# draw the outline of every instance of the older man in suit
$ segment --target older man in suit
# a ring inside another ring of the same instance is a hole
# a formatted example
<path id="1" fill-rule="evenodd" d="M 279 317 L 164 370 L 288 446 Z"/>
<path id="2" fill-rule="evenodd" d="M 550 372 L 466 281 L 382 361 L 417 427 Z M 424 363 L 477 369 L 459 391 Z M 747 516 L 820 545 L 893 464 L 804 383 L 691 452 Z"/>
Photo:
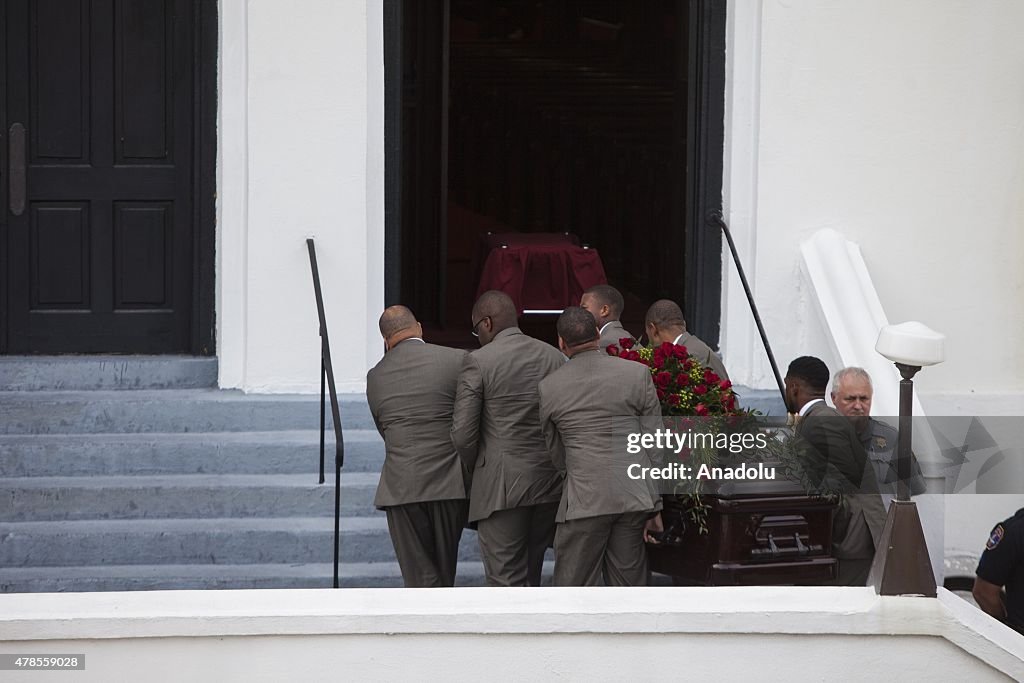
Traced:
<path id="1" fill-rule="evenodd" d="M 789 366 L 785 380 L 787 407 L 798 416 L 795 434 L 815 483 L 820 482 L 824 490 L 842 493 L 840 505 L 833 520 L 833 555 L 840 561 L 836 585 L 865 585 L 886 517 L 875 474 L 850 420 L 826 405 L 824 398 L 830 371 L 819 358 L 805 356 L 795 359 Z"/>
<path id="2" fill-rule="evenodd" d="M 406 588 L 454 586 L 459 541 L 467 520 L 468 504 L 462 463 L 450 439 L 450 433 L 457 381 L 466 352 L 425 343 L 422 337 L 422 328 L 410 310 L 403 306 L 392 306 L 384 311 L 379 324 L 386 348 L 385 356 L 367 374 L 367 398 L 374 421 L 385 442 L 385 459 L 374 503 L 386 512 L 389 530 Z"/>
<path id="3" fill-rule="evenodd" d="M 720 357 L 706 343 L 687 331 L 686 324 L 682 311 L 678 304 L 670 300 L 664 299 L 654 302 L 649 308 L 645 317 L 645 331 L 654 348 L 667 342 L 686 347 L 688 354 L 696 359 L 706 368 L 710 368 L 722 379 L 729 379 L 726 369 Z"/>
<path id="4" fill-rule="evenodd" d="M 476 524 L 487 581 L 492 586 L 540 585 L 544 554 L 553 539 L 555 511 L 561 494 L 562 478 L 552 464 L 540 429 L 537 387 L 540 381 L 563 365 L 566 358 L 554 347 L 524 334 L 517 326 L 517 312 L 511 297 L 494 289 L 481 295 L 472 310 L 472 329 L 482 347 L 467 356 L 459 379 L 451 437 L 472 476 L 469 521 Z"/>
<path id="5" fill-rule="evenodd" d="M 849 418 L 874 470 L 885 509 L 896 496 L 899 478 L 897 453 L 898 432 L 893 426 L 870 416 L 873 396 L 873 388 L 870 375 L 861 367 L 846 367 L 835 373 L 832 382 L 831 398 L 836 410 L 841 414 Z M 911 476 L 908 482 L 911 495 L 920 495 L 927 490 L 920 464 L 911 452 Z"/>
<path id="6" fill-rule="evenodd" d="M 645 452 L 639 458 L 627 454 L 624 442 L 615 437 L 657 428 L 661 423 L 660 403 L 649 370 L 642 364 L 610 356 L 599 351 L 599 333 L 592 315 L 582 308 L 566 308 L 557 323 L 560 347 L 570 360 L 564 367 L 540 382 L 540 414 L 543 431 L 555 466 L 567 474 L 558 512 L 555 540 L 555 586 L 588 586 L 595 585 L 630 586 L 647 584 L 647 557 L 645 543 L 649 531 L 660 530 L 660 499 L 650 481 L 628 477 L 630 463 L 652 466 Z"/>
<path id="7" fill-rule="evenodd" d="M 585 291 L 581 297 L 580 307 L 588 311 L 594 318 L 599 329 L 600 337 L 599 344 L 600 350 L 605 351 L 609 345 L 618 345 L 621 339 L 626 338 L 636 341 L 634 337 L 621 325 L 620 318 L 624 309 L 624 298 L 618 290 L 608 284 L 594 285 Z"/>

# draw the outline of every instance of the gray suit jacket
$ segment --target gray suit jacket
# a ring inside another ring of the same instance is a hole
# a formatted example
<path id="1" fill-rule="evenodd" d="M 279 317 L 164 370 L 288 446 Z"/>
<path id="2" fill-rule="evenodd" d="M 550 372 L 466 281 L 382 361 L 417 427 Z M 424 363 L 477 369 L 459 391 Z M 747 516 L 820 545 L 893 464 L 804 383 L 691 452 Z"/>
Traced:
<path id="1" fill-rule="evenodd" d="M 523 334 L 518 328 L 509 328 L 499 332 L 490 343 L 466 356 L 458 384 L 451 438 L 472 476 L 469 517 L 470 523 L 488 518 L 494 511 L 558 501 L 560 495 L 562 478 L 551 462 L 540 427 L 537 386 L 542 379 L 564 365 L 566 357 L 555 347 Z"/>
<path id="2" fill-rule="evenodd" d="M 625 338 L 635 339 L 632 334 L 625 330 L 620 321 L 617 320 L 608 322 L 601 332 L 600 337 L 600 350 L 605 351 L 609 345 L 614 345 L 618 346 L 620 339 Z"/>
<path id="3" fill-rule="evenodd" d="M 393 347 L 367 375 L 367 399 L 378 430 L 385 441 L 385 459 L 374 503 L 380 508 L 417 502 L 466 498 L 466 489 L 461 461 L 451 443 L 450 432 L 457 381 L 466 352 L 425 343 L 417 339 L 408 339 Z"/>
<path id="4" fill-rule="evenodd" d="M 719 355 L 712 350 L 708 345 L 698 338 L 688 332 L 684 332 L 676 343 L 686 347 L 688 355 L 693 356 L 697 360 L 706 368 L 712 369 L 721 379 L 726 380 L 730 378 L 723 363 Z"/>
<path id="5" fill-rule="evenodd" d="M 833 523 L 833 554 L 840 559 L 867 559 L 873 556 L 885 525 L 886 516 L 874 471 L 851 422 L 823 402 L 818 402 L 797 423 L 796 434 L 810 445 L 810 456 L 819 458 L 822 476 L 831 472 L 844 492 Z"/>
<path id="6" fill-rule="evenodd" d="M 639 363 L 609 356 L 600 350 L 578 353 L 562 368 L 540 383 L 540 411 L 542 427 L 554 464 L 567 475 L 556 519 L 558 522 L 610 514 L 633 512 L 652 512 L 660 508 L 661 501 L 651 480 L 628 478 L 629 465 L 635 462 L 650 468 L 652 462 L 645 452 L 633 456 L 626 452 L 625 434 L 661 427 L 661 410 L 655 387 L 647 367 Z"/>

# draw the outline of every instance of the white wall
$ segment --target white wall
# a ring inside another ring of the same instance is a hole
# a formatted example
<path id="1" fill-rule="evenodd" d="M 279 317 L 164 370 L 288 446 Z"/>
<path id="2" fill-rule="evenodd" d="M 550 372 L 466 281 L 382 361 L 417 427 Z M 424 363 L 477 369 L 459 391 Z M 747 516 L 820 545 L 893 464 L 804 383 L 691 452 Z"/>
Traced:
<path id="1" fill-rule="evenodd" d="M 1019 265 L 1024 246 L 1024 97 L 1019 78 L 1024 71 L 1024 44 L 1018 33 L 1024 22 L 1024 4 L 1013 0 L 965 2 L 862 0 L 739 0 L 729 3 L 725 205 L 781 370 L 797 355 L 812 354 L 836 363 L 799 270 L 799 243 L 821 228 L 831 227 L 859 244 L 890 322 L 916 319 L 947 335 L 947 363 L 920 373 L 915 383 L 922 394 L 963 395 L 1024 392 L 1024 355 L 1018 350 L 1024 331 L 1024 270 Z M 725 258 L 728 277 L 723 293 L 723 353 L 737 382 L 766 388 L 774 385 L 729 256 Z"/>
<path id="2" fill-rule="evenodd" d="M 1019 680 L 1024 674 L 1024 638 L 944 590 L 938 598 L 879 598 L 870 588 L 538 588 L 428 589 L 262 590 L 0 595 L 0 652 L 84 654 L 88 680 L 446 680 L 699 680 L 887 680 L 897 670 L 908 680 Z M 49 680 L 46 673 L 32 672 L 31 680 Z M 53 681 L 67 673 L 49 674 Z"/>
<path id="3" fill-rule="evenodd" d="M 742 0 L 729 3 L 725 205 L 780 365 L 805 352 L 836 362 L 799 272 L 799 242 L 822 227 L 833 227 L 860 245 L 890 321 L 918 319 L 947 334 L 949 361 L 918 376 L 919 392 L 947 396 L 947 404 L 969 394 L 1017 394 L 1024 390 L 1024 355 L 1016 350 L 1024 325 L 1017 313 L 1024 303 L 1024 271 L 1016 264 L 1024 250 L 1024 92 L 1016 85 L 1024 67 L 1024 42 L 1016 40 L 1024 6 L 1014 0 L 961 3 L 906 0 L 902 2 Z M 380 357 L 380 345 L 373 328 L 383 302 L 383 25 L 379 2 L 221 0 L 218 201 L 217 334 L 222 386 L 257 391 L 317 391 L 318 341 L 304 237 L 316 236 L 340 389 L 361 392 L 366 369 Z M 729 257 L 723 294 L 723 352 L 737 382 L 765 388 L 774 386 Z"/>
<path id="4" fill-rule="evenodd" d="M 380 341 L 372 332 L 383 301 L 383 27 L 380 3 L 311 0 L 283 3 L 273 0 L 220 0 L 220 16 L 217 322 L 220 386 L 257 392 L 310 392 L 319 391 L 319 336 L 305 237 L 315 237 L 337 383 L 341 391 L 363 391 L 366 369 L 379 357 Z"/>

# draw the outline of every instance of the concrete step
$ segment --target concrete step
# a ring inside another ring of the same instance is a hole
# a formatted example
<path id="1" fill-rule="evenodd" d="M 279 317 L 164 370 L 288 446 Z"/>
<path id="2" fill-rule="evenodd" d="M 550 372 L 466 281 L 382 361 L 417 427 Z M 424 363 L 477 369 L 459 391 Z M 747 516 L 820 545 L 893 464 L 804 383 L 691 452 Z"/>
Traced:
<path id="1" fill-rule="evenodd" d="M 218 474 L 88 477 L 40 477 L 0 479 L 0 521 L 20 522 L 29 521 L 180 518 L 277 517 L 296 516 L 300 517 L 333 516 L 335 495 L 332 475 L 325 484 L 318 484 L 316 475 L 310 474 Z M 375 472 L 342 473 L 341 482 L 341 515 L 346 516 L 364 516 L 376 514 L 373 501 L 379 477 Z"/>
<path id="2" fill-rule="evenodd" d="M 333 518 L 291 518 L 118 520 L 0 523 L 0 568 L 126 565 L 191 564 L 297 564 L 331 562 L 333 549 Z M 341 519 L 341 560 L 370 563 L 395 561 L 385 516 L 379 513 L 371 517 Z M 479 550 L 475 531 L 464 530 L 460 546 L 460 559 L 479 559 Z"/>
<path id="3" fill-rule="evenodd" d="M 0 592 L 54 592 L 87 591 L 289 588 L 328 588 L 332 587 L 333 563 L 322 563 L 217 565 L 197 564 L 158 565 L 117 565 L 97 567 L 0 568 Z M 403 585 L 397 562 L 376 562 L 342 563 L 339 568 L 339 582 L 342 588 L 399 587 Z M 477 560 L 460 561 L 457 569 L 456 586 L 486 586 L 482 563 Z M 553 562 L 545 562 L 543 585 L 550 585 L 553 572 Z"/>
<path id="4" fill-rule="evenodd" d="M 737 393 L 741 407 L 757 410 L 763 415 L 778 417 L 785 416 L 787 412 L 783 398 L 777 389 L 753 389 L 742 386 L 735 386 L 733 390 Z"/>
<path id="5" fill-rule="evenodd" d="M 0 434 L 147 433 L 304 430 L 319 429 L 320 402 L 318 395 L 247 395 L 239 391 L 207 389 L 103 391 L 22 391 L 0 392 Z M 339 402 L 344 429 L 376 429 L 363 395 L 345 395 Z"/>
<path id="6" fill-rule="evenodd" d="M 294 430 L 274 432 L 233 432 L 181 433 L 0 435 L 0 472 L 6 477 L 34 477 L 187 474 L 279 474 L 316 473 L 319 469 L 319 430 Z M 375 429 L 345 429 L 345 459 L 343 473 L 380 471 L 384 459 L 384 444 Z M 328 432 L 325 462 L 327 476 L 333 481 L 334 444 L 332 432 Z"/>
<path id="7" fill-rule="evenodd" d="M 0 391 L 81 390 L 113 389 L 118 390 L 210 388 L 217 386 L 218 360 L 212 357 L 176 356 L 127 356 L 106 355 L 98 356 L 0 356 Z"/>

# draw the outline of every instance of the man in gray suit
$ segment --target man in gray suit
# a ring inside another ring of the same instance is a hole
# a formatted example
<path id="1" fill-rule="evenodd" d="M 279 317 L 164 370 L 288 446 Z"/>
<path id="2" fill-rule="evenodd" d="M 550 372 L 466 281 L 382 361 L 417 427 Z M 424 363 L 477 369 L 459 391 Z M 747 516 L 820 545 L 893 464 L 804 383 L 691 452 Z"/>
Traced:
<path id="1" fill-rule="evenodd" d="M 645 543 L 649 531 L 659 531 L 661 501 L 650 480 L 628 477 L 630 463 L 652 466 L 646 453 L 633 457 L 626 452 L 625 434 L 656 430 L 661 424 L 660 404 L 648 368 L 642 364 L 610 356 L 599 351 L 599 333 L 592 315 L 582 308 L 570 307 L 563 312 L 557 323 L 559 343 L 570 362 L 540 383 L 540 412 L 542 428 L 555 465 L 567 475 L 559 507 L 555 540 L 555 586 L 586 586 L 597 585 L 630 586 L 647 584 L 647 557 Z"/>
<path id="2" fill-rule="evenodd" d="M 472 332 L 479 337 L 481 348 L 466 356 L 456 395 L 452 439 L 472 475 L 469 520 L 475 522 L 488 584 L 494 586 L 540 585 L 544 554 L 553 537 L 555 514 L 563 480 L 551 462 L 539 425 L 537 383 L 563 365 L 566 359 L 555 347 L 523 334 L 517 326 L 517 312 L 511 297 L 493 289 L 480 296 L 472 311 Z"/>
<path id="3" fill-rule="evenodd" d="M 645 330 L 653 348 L 667 342 L 686 347 L 688 354 L 701 363 L 705 368 L 709 368 L 723 380 L 730 378 L 720 357 L 707 344 L 687 331 L 685 319 L 679 306 L 671 300 L 663 299 L 655 302 L 648 309 L 645 319 Z"/>
<path id="4" fill-rule="evenodd" d="M 802 440 L 798 444 L 815 484 L 822 482 L 823 490 L 841 493 L 840 505 L 833 520 L 833 554 L 839 561 L 839 570 L 835 585 L 865 586 L 886 518 L 874 471 L 849 418 L 843 416 L 825 403 L 824 397 L 829 378 L 828 368 L 819 358 L 806 356 L 795 359 L 789 366 L 785 380 L 787 408 L 798 415 L 794 438 Z"/>
<path id="5" fill-rule="evenodd" d="M 581 297 L 580 306 L 592 314 L 599 329 L 600 337 L 600 350 L 605 351 L 609 345 L 619 345 L 620 339 L 629 338 L 635 342 L 635 338 L 623 328 L 620 318 L 624 308 L 624 299 L 620 292 L 610 285 L 602 284 L 593 286 L 585 291 Z"/>
<path id="6" fill-rule="evenodd" d="M 466 352 L 425 343 L 422 337 L 422 328 L 409 309 L 403 306 L 392 306 L 384 311 L 379 324 L 386 348 L 385 356 L 367 374 L 367 399 L 377 428 L 385 442 L 385 459 L 374 503 L 386 512 L 389 530 L 406 588 L 454 586 L 459 540 L 467 520 L 468 504 L 462 463 L 450 440 L 450 433 L 457 381 Z"/>

